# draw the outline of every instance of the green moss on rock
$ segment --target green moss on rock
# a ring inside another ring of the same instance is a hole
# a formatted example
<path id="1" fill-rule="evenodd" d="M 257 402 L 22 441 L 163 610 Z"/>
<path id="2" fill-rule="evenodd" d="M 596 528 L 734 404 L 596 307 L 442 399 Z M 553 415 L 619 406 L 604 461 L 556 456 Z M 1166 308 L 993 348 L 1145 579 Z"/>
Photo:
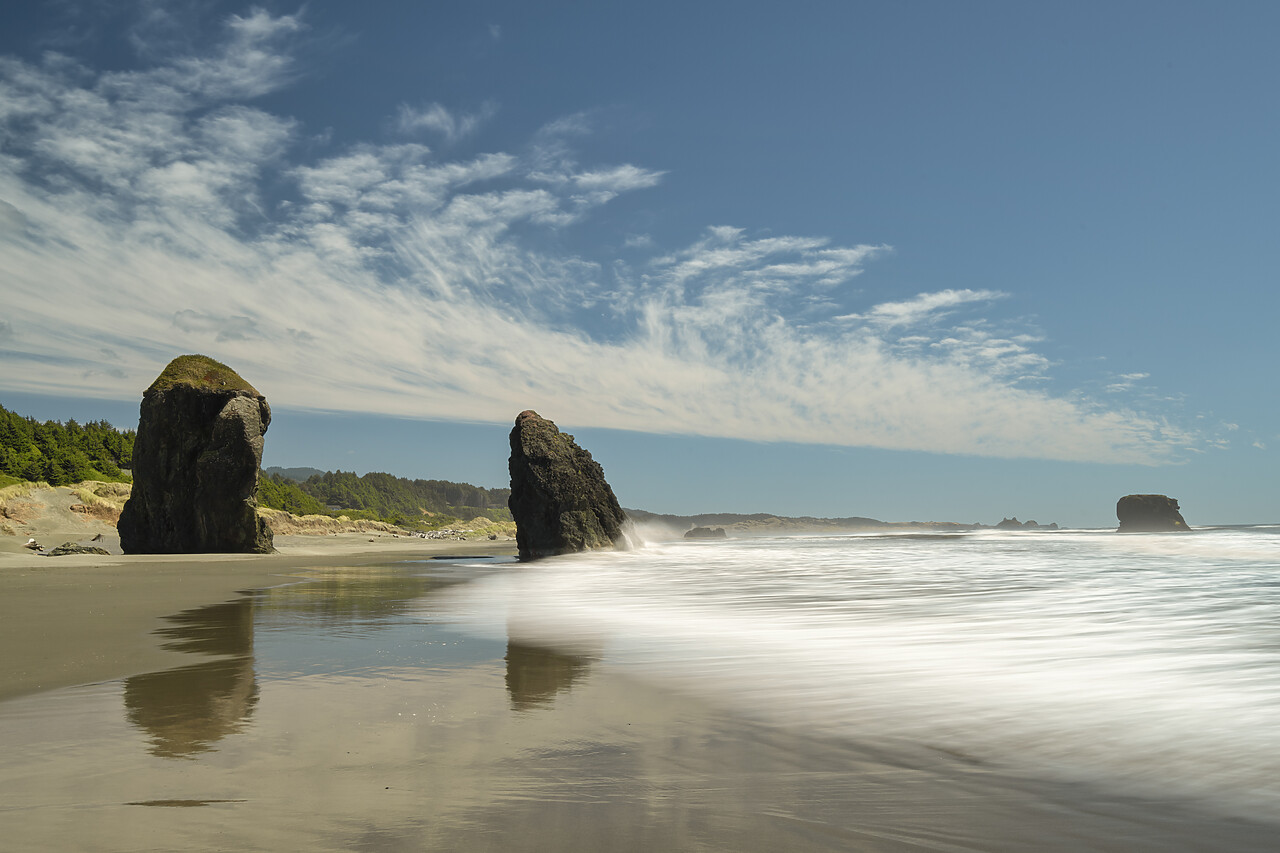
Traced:
<path id="1" fill-rule="evenodd" d="M 230 367 L 204 355 L 194 354 L 180 356 L 172 360 L 147 390 L 149 392 L 166 390 L 179 385 L 184 385 L 202 389 L 232 391 L 246 391 L 255 396 L 260 396 L 258 391 Z"/>

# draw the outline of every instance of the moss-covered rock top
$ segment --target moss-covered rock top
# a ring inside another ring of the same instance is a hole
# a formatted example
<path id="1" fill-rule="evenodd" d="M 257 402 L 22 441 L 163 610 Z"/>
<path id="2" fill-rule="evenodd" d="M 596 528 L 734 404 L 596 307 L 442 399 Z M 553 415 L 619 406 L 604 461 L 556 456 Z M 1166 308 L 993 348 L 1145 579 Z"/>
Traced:
<path id="1" fill-rule="evenodd" d="M 260 396 L 258 391 L 230 367 L 206 356 L 197 354 L 180 356 L 172 360 L 147 390 L 148 392 L 166 390 L 178 385 L 187 385 L 192 387 L 214 390 L 231 391 L 244 390 L 256 396 Z"/>

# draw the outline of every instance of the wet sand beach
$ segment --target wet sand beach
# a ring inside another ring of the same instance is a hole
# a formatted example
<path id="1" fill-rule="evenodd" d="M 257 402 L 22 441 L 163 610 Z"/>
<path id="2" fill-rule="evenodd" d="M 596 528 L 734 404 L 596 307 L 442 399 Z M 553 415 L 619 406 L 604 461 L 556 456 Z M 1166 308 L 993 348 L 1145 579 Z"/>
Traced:
<path id="1" fill-rule="evenodd" d="M 72 555 L 48 558 L 26 550 L 14 536 L 0 539 L 0 682 L 0 700 L 35 691 L 113 679 L 184 663 L 181 656 L 156 644 L 153 632 L 162 626 L 162 618 L 187 609 L 236 598 L 237 592 L 299 582 L 314 568 L 366 565 L 450 554 L 515 554 L 515 541 L 466 541 L 434 540 L 353 533 L 330 536 L 277 536 L 277 553 L 269 555 L 121 555 L 114 531 L 107 527 L 101 544 L 112 556 Z M 84 540 L 98 528 L 77 529 L 62 527 L 33 531 L 43 543 Z"/>
<path id="2" fill-rule="evenodd" d="M 1017 776 L 967 757 L 908 742 L 864 743 L 785 730 L 745 718 L 728 708 L 632 679 L 595 655 L 464 634 L 435 618 L 440 597 L 471 576 L 521 569 L 486 556 L 511 554 L 511 542 L 430 542 L 353 536 L 278 540 L 279 554 L 254 557 L 40 557 L 8 550 L 0 555 L 0 640 L 6 648 L 0 678 L 0 837 L 13 850 L 722 851 L 1018 851 L 1141 850 L 1265 851 L 1277 849 L 1275 827 L 1199 812 L 1183 804 L 1104 795 L 1089 788 Z"/>

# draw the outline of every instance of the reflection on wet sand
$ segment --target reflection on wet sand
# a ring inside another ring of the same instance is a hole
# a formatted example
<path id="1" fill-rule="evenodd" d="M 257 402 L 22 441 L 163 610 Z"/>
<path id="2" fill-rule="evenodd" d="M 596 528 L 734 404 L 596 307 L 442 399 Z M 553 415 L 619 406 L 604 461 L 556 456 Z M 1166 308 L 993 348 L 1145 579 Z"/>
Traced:
<path id="1" fill-rule="evenodd" d="M 412 611 L 419 600 L 451 583 L 434 577 L 407 574 L 402 571 L 369 569 L 339 569 L 331 570 L 307 582 L 268 589 L 259 593 L 259 618 L 277 627 L 284 627 L 291 623 L 304 623 L 311 628 L 325 627 L 340 630 L 382 623 L 399 618 Z"/>
<path id="2" fill-rule="evenodd" d="M 296 636 L 307 634 L 320 638 L 388 636 L 388 643 L 398 641 L 386 630 L 396 625 L 426 626 L 420 614 L 420 601 L 454 582 L 437 577 L 408 574 L 398 569 L 336 569 L 306 582 L 263 590 L 235 601 L 181 612 L 165 619 L 170 624 L 156 632 L 165 639 L 164 648 L 209 658 L 191 666 L 130 677 L 123 682 L 126 719 L 148 735 L 154 756 L 190 758 L 210 750 L 229 735 L 245 730 L 259 699 L 259 662 L 255 660 L 255 629 Z M 508 684 L 513 709 L 521 710 L 546 704 L 585 672 L 590 659 L 512 644 L 508 654 Z M 385 665 L 388 650 L 378 646 L 379 664 Z M 358 658 L 343 661 L 343 667 L 361 664 Z M 401 666 L 412 653 L 395 660 Z"/>
<path id="3" fill-rule="evenodd" d="M 250 717 L 259 697 L 253 662 L 253 599 L 247 596 L 236 601 L 187 611 L 168 618 L 172 625 L 157 632 L 171 640 L 164 647 L 177 651 L 217 656 L 217 659 L 178 669 L 135 676 L 124 680 L 124 700 L 128 721 L 149 734 L 153 754 L 166 757 L 190 757 L 207 750 L 224 737 L 241 729 Z"/>
<path id="4" fill-rule="evenodd" d="M 586 675 L 594 659 L 590 657 L 560 653 L 546 648 L 509 641 L 505 658 L 506 664 L 506 683 L 512 709 L 516 711 L 525 711 L 550 705 L 558 693 L 567 692 L 576 680 Z"/>

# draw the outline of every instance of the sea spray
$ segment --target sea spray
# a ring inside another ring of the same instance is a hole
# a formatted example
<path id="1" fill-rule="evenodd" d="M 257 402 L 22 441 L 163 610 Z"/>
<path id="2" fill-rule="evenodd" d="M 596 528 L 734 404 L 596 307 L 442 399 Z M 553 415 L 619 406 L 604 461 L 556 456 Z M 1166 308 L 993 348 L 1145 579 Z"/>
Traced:
<path id="1" fill-rule="evenodd" d="M 1280 527 L 1204 530 L 1180 537 L 1091 531 L 785 537 L 689 543 L 652 543 L 637 551 L 566 556 L 462 586 L 445 600 L 450 618 L 478 632 L 591 653 L 600 663 L 718 701 L 746 716 L 823 735 L 884 741 L 959 754 L 1037 775 L 1090 781 L 1145 795 L 1185 796 L 1242 813 L 1274 814 L 1280 807 Z"/>

